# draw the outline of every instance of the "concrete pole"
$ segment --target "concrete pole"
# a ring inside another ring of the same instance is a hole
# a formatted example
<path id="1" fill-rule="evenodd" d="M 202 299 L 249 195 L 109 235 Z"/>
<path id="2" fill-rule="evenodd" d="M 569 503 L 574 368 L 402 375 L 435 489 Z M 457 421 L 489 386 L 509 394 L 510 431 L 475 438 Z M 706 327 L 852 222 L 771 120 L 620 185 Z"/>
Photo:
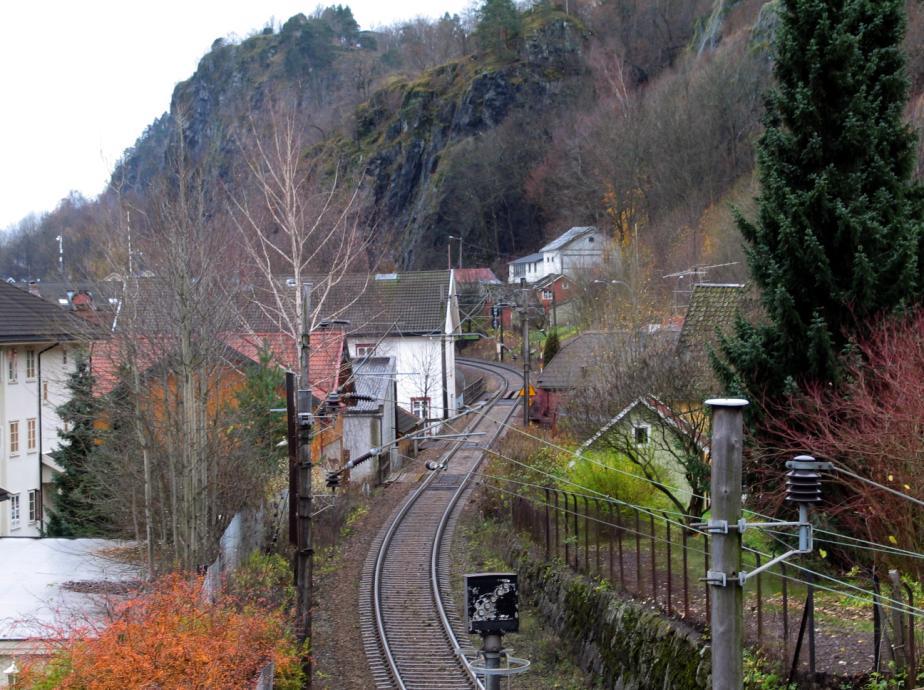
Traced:
<path id="1" fill-rule="evenodd" d="M 297 514 L 297 538 L 296 571 L 297 603 L 296 638 L 300 643 L 311 639 L 312 618 L 313 580 L 312 508 L 312 465 L 311 446 L 312 424 L 311 391 L 309 371 L 310 353 L 310 310 L 311 284 L 302 285 L 302 303 L 303 331 L 300 346 L 300 377 L 297 403 L 298 423 Z M 310 654 L 305 654 L 301 661 L 307 679 L 305 687 L 311 688 L 312 665 Z"/>
<path id="2" fill-rule="evenodd" d="M 482 651 L 485 659 L 485 667 L 488 669 L 496 669 L 500 668 L 500 653 L 502 649 L 502 637 L 499 633 L 484 634 Z M 491 674 L 486 674 L 485 679 L 485 690 L 501 690 L 500 681 L 500 676 Z"/>
<path id="3" fill-rule="evenodd" d="M 738 399 L 712 399 L 705 402 L 713 409 L 711 451 L 711 530 L 710 584 L 712 651 L 712 690 L 740 690 L 743 686 L 742 650 L 743 646 L 743 591 L 737 579 L 741 563 L 741 535 L 736 526 L 741 517 L 742 477 L 743 409 L 747 401 Z M 725 585 L 721 583 L 720 574 L 725 574 Z M 723 522 L 727 528 L 723 533 L 721 526 Z"/>

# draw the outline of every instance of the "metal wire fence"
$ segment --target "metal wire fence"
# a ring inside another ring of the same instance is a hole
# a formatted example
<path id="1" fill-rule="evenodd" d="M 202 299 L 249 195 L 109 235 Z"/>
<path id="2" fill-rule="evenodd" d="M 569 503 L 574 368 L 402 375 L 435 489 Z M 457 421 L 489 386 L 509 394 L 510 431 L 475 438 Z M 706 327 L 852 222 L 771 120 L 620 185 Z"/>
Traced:
<path id="1" fill-rule="evenodd" d="M 537 550 L 546 560 L 559 560 L 577 572 L 607 581 L 615 590 L 661 609 L 666 615 L 682 619 L 698 627 L 706 626 L 710 616 L 707 585 L 703 581 L 709 561 L 709 538 L 670 514 L 553 488 L 530 492 L 514 491 L 489 480 L 485 484 L 505 508 L 515 530 L 529 535 Z M 745 630 L 748 644 L 778 664 L 784 676 L 794 680 L 848 678 L 899 667 L 916 674 L 918 649 L 922 643 L 912 590 L 904 585 L 897 593 L 872 576 L 862 589 L 874 592 L 876 596 L 864 597 L 819 580 L 792 564 L 781 564 L 750 579 L 744 589 Z M 743 554 L 743 568 L 750 571 L 768 558 L 747 548 Z"/>

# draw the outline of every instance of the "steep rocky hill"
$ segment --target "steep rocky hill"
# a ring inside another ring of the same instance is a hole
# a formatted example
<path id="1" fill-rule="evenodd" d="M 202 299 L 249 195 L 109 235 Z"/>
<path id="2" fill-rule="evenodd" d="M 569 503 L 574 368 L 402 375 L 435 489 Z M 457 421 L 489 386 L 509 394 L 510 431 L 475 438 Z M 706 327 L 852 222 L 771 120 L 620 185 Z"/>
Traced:
<path id="1" fill-rule="evenodd" d="M 752 194 L 753 140 L 759 130 L 763 94 L 769 83 L 774 0 L 692 0 L 679 5 L 669 0 L 616 0 L 602 4 L 572 0 L 567 7 L 544 1 L 519 14 L 515 30 L 504 28 L 501 44 L 488 42 L 479 27 L 448 15 L 434 22 L 418 21 L 375 33 L 360 30 L 348 8 L 338 6 L 291 18 L 278 28 L 268 27 L 241 41 L 217 40 L 190 77 L 176 86 L 169 111 L 150 125 L 113 171 L 112 190 L 142 198 L 165 178 L 165 160 L 180 131 L 186 149 L 209 160 L 208 194 L 217 215 L 223 205 L 222 195 L 244 183 L 237 134 L 281 92 L 297 102 L 305 131 L 312 132 L 304 153 L 367 189 L 363 219 L 378 259 L 400 268 L 426 268 L 445 265 L 447 236 L 463 237 L 466 261 L 500 265 L 507 256 L 528 252 L 570 224 L 598 223 L 624 242 L 637 237 L 639 254 L 653 276 L 695 264 L 740 260 L 740 242 L 727 208 L 729 200 L 745 204 Z M 55 270 L 55 235 L 77 249 L 70 267 L 77 275 L 100 272 L 97 256 L 109 230 L 106 218 L 113 191 L 95 200 L 69 199 L 39 222 L 26 223 L 0 241 L 0 272 L 20 278 L 41 277 Z M 909 0 L 909 71 L 915 93 L 924 85 L 924 56 L 918 39 L 924 32 L 921 7 Z M 234 232 L 218 223 L 217 232 Z"/>

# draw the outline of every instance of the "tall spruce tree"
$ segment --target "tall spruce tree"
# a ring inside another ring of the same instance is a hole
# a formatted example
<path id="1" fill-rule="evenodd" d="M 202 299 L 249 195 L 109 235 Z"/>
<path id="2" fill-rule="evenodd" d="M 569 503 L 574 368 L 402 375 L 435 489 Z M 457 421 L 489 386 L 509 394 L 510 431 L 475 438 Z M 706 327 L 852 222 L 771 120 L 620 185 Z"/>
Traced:
<path id="1" fill-rule="evenodd" d="M 91 455 L 96 449 L 101 434 L 93 425 L 99 418 L 101 410 L 100 403 L 93 395 L 93 379 L 87 357 L 82 353 L 77 353 L 75 367 L 67 382 L 70 399 L 56 410 L 64 426 L 58 433 L 61 443 L 53 456 L 64 471 L 55 478 L 56 494 L 53 507 L 49 508 L 48 536 L 56 537 L 80 537 L 105 536 L 111 532 L 111 526 L 100 507 L 100 497 L 87 466 Z"/>
<path id="2" fill-rule="evenodd" d="M 758 145 L 758 169 L 761 188 L 755 222 L 739 217 L 739 227 L 747 242 L 749 263 L 768 321 L 755 326 L 739 319 L 733 336 L 721 344 L 725 362 L 717 367 L 731 390 L 757 398 L 778 399 L 807 380 L 836 384 L 841 376 L 841 357 L 851 341 L 875 315 L 901 309 L 920 295 L 921 188 L 912 179 L 916 136 L 901 118 L 909 89 L 901 43 L 905 27 L 904 0 L 782 0 L 776 44 L 775 71 L 777 86 L 768 97 L 764 131 Z"/>
<path id="3" fill-rule="evenodd" d="M 484 0 L 477 10 L 477 22 L 474 35 L 482 51 L 490 51 L 498 55 L 505 56 L 513 53 L 518 49 L 522 31 L 522 19 L 520 14 L 512 0 Z"/>

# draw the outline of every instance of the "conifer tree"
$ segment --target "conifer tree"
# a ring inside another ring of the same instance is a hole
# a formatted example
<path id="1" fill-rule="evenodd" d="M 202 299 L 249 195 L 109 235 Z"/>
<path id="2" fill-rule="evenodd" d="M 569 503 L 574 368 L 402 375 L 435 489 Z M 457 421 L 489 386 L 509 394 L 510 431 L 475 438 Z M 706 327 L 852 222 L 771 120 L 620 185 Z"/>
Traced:
<path id="1" fill-rule="evenodd" d="M 544 343 L 543 356 L 543 366 L 547 366 L 554 357 L 560 351 L 560 340 L 556 329 L 552 328 L 549 333 L 549 334 Z"/>
<path id="2" fill-rule="evenodd" d="M 258 363 L 249 370 L 243 386 L 235 395 L 237 408 L 236 421 L 234 429 L 239 446 L 252 460 L 251 470 L 256 477 L 267 478 L 280 468 L 280 463 L 286 452 L 277 447 L 278 442 L 286 437 L 287 432 L 285 415 L 271 410 L 285 408 L 285 401 L 280 392 L 284 379 L 283 371 L 273 362 L 271 351 L 264 345 L 259 353 Z"/>
<path id="3" fill-rule="evenodd" d="M 54 453 L 54 458 L 64 471 L 55 477 L 56 496 L 54 500 L 54 507 L 49 509 L 48 535 L 55 537 L 79 537 L 104 536 L 110 532 L 110 526 L 100 507 L 100 501 L 88 465 L 100 439 L 100 433 L 94 426 L 101 412 L 99 401 L 93 397 L 93 379 L 88 360 L 84 353 L 79 352 L 76 357 L 74 370 L 69 376 L 67 384 L 70 399 L 56 410 L 64 426 L 58 433 L 62 443 Z"/>
<path id="4" fill-rule="evenodd" d="M 782 0 L 775 55 L 776 88 L 769 94 L 763 132 L 758 147 L 758 170 L 761 187 L 756 221 L 739 218 L 739 227 L 748 244 L 748 260 L 768 320 L 755 326 L 739 319 L 733 336 L 721 344 L 725 362 L 716 364 L 729 389 L 753 398 L 775 399 L 807 381 L 837 384 L 841 376 L 841 356 L 874 315 L 900 310 L 920 295 L 921 188 L 912 179 L 916 136 L 902 119 L 909 87 L 901 44 L 905 26 L 903 0 Z"/>
<path id="5" fill-rule="evenodd" d="M 477 24 L 475 30 L 475 35 L 479 45 L 483 51 L 491 51 L 498 55 L 505 55 L 517 49 L 522 31 L 522 20 L 520 14 L 512 0 L 484 0 L 477 11 Z"/>

